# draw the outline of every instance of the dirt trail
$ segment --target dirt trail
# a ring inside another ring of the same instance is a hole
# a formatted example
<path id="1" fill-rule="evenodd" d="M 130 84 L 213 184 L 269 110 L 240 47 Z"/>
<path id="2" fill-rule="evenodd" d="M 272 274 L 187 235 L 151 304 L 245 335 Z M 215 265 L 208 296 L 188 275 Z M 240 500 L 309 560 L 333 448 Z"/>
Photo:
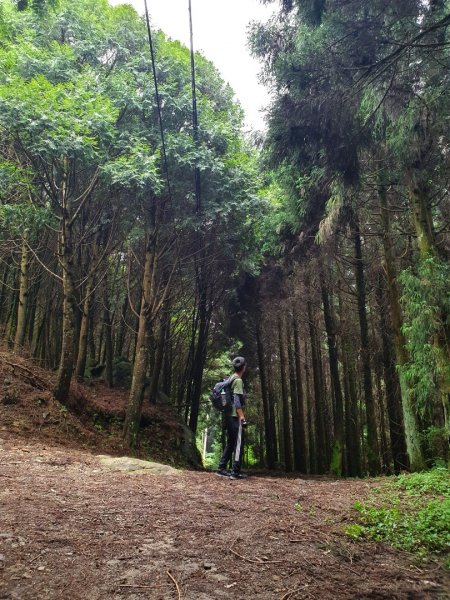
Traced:
<path id="1" fill-rule="evenodd" d="M 11 600 L 143 600 L 279 599 L 414 599 L 445 598 L 446 576 L 438 566 L 417 566 L 411 557 L 378 544 L 348 541 L 342 533 L 342 527 L 351 512 L 352 502 L 368 493 L 370 484 L 363 482 L 252 477 L 245 481 L 230 481 L 211 474 L 185 471 L 174 474 L 132 473 L 108 470 L 93 454 L 36 441 L 27 441 L 0 430 L 0 598 Z"/>

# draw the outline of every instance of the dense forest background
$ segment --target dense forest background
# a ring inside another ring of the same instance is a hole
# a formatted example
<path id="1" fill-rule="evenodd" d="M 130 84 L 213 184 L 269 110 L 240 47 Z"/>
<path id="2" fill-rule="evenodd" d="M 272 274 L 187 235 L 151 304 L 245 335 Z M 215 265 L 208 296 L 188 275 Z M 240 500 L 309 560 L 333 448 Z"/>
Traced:
<path id="1" fill-rule="evenodd" d="M 238 352 L 248 359 L 248 462 L 291 471 L 357 476 L 420 469 L 449 459 L 450 335 L 449 253 L 450 95 L 450 2 L 443 0 L 335 0 L 274 0 L 274 15 L 268 23 L 251 25 L 249 44 L 262 63 L 262 78 L 272 93 L 266 134 L 243 135 L 243 112 L 212 63 L 195 54 L 197 122 L 192 113 L 192 65 L 189 50 L 158 31 L 154 36 L 156 96 L 145 21 L 127 4 L 112 8 L 105 0 L 2 2 L 0 8 L 0 328 L 5 343 L 58 373 L 54 394 L 61 403 L 68 403 L 71 381 L 103 377 L 109 385 L 130 390 L 123 435 L 131 448 L 138 446 L 142 403 L 169 403 L 213 456 L 221 444 L 220 417 L 211 411 L 207 395 L 213 383 L 230 371 L 230 358 Z"/>

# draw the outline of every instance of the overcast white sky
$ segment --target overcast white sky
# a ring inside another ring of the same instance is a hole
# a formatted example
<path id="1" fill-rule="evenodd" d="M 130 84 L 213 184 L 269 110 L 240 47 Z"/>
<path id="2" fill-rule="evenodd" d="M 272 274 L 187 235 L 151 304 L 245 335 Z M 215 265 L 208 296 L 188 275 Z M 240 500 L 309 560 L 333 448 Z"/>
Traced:
<path id="1" fill-rule="evenodd" d="M 265 128 L 261 108 L 268 104 L 269 99 L 266 90 L 258 82 L 257 78 L 260 67 L 259 63 L 251 57 L 246 46 L 246 31 L 248 23 L 252 20 L 266 20 L 274 8 L 261 6 L 258 0 L 191 0 L 192 7 L 195 50 L 201 51 L 220 71 L 225 81 L 230 83 L 245 111 L 247 126 L 257 130 Z M 189 47 L 189 23 L 188 0 L 147 0 L 152 26 L 161 29 L 173 39 L 177 39 Z M 144 0 L 128 0 L 127 4 L 132 4 L 140 15 L 144 13 Z M 109 0 L 112 5 L 122 4 L 124 0 Z"/>

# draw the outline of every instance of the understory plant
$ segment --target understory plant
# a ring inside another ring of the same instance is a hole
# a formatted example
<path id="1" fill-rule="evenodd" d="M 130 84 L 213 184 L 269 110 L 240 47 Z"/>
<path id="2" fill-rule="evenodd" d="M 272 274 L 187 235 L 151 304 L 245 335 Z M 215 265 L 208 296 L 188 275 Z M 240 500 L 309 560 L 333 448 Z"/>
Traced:
<path id="1" fill-rule="evenodd" d="M 450 473 L 446 467 L 442 466 L 427 472 L 401 475 L 376 489 L 366 503 L 358 502 L 353 505 L 358 514 L 357 522 L 345 528 L 345 533 L 353 539 L 367 539 L 384 542 L 397 548 L 416 554 L 425 559 L 435 555 L 444 557 L 446 566 L 450 569 Z"/>

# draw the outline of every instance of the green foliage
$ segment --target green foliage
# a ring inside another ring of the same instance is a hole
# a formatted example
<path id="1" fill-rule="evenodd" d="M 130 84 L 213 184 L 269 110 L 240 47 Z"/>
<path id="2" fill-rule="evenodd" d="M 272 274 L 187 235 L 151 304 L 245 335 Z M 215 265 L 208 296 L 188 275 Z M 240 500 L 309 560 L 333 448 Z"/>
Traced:
<path id="1" fill-rule="evenodd" d="M 13 196 L 17 196 L 20 198 L 27 195 L 31 184 L 31 178 L 28 170 L 8 160 L 0 161 L 0 202 L 6 201 Z"/>
<path id="2" fill-rule="evenodd" d="M 156 194 L 162 191 L 163 185 L 161 178 L 158 174 L 157 165 L 159 158 L 159 152 L 153 153 L 148 145 L 144 143 L 137 142 L 134 146 L 130 148 L 128 154 L 124 154 L 104 164 L 102 168 L 102 172 L 106 180 L 112 184 L 124 186 L 135 187 L 139 189 L 152 189 Z"/>
<path id="3" fill-rule="evenodd" d="M 403 288 L 404 323 L 403 328 L 411 360 L 402 367 L 404 375 L 408 380 L 413 391 L 418 410 L 422 416 L 431 410 L 437 394 L 439 378 L 450 381 L 450 365 L 443 360 L 438 346 L 433 343 L 435 336 L 439 335 L 441 330 L 449 327 L 450 305 L 450 295 L 448 289 L 448 283 L 450 279 L 450 265 L 433 256 L 420 261 L 415 269 L 411 267 L 402 272 L 400 278 Z"/>
<path id="4" fill-rule="evenodd" d="M 400 489 L 404 489 L 410 495 L 420 494 L 439 495 L 450 497 L 450 477 L 448 469 L 444 467 L 438 467 L 426 472 L 399 475 L 397 479 L 396 484 Z"/>
<path id="5" fill-rule="evenodd" d="M 387 543 L 393 546 L 425 557 L 432 553 L 444 555 L 450 551 L 450 474 L 447 468 L 437 468 L 427 472 L 417 473 L 410 475 L 401 475 L 391 482 L 374 491 L 373 497 L 366 503 L 357 502 L 354 507 L 359 513 L 359 524 L 351 524 L 345 528 L 345 533 L 353 539 L 366 538 Z"/>
<path id="6" fill-rule="evenodd" d="M 58 0 L 16 0 L 17 8 L 19 11 L 23 11 L 29 8 L 38 14 L 43 15 L 45 11 L 58 5 Z"/>

